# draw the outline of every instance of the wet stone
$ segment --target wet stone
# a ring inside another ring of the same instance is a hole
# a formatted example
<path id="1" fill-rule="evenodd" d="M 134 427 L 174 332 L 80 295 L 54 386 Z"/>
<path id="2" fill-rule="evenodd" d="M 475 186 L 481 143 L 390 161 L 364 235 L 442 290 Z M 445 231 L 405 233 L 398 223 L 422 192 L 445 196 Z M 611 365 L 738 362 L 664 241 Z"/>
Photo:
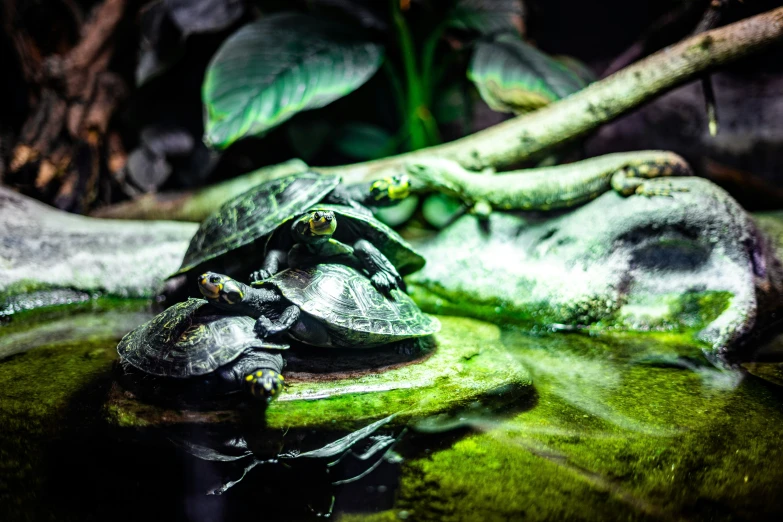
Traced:
<path id="1" fill-rule="evenodd" d="M 286 374 L 286 389 L 266 410 L 253 410 L 253 415 L 263 416 L 268 428 L 326 427 L 330 429 L 352 429 L 396 413 L 395 424 L 403 424 L 411 419 L 472 406 L 478 403 L 493 407 L 516 402 L 532 391 L 532 383 L 523 365 L 509 355 L 500 342 L 500 331 L 497 326 L 466 318 L 440 317 L 443 329 L 435 337 L 435 343 L 413 356 L 398 354 L 392 350 L 331 351 L 315 350 L 292 352 Z M 249 409 L 219 407 L 199 411 L 160 406 L 140 399 L 131 391 L 115 383 L 104 408 L 109 422 L 122 427 L 194 424 L 240 423 Z"/>

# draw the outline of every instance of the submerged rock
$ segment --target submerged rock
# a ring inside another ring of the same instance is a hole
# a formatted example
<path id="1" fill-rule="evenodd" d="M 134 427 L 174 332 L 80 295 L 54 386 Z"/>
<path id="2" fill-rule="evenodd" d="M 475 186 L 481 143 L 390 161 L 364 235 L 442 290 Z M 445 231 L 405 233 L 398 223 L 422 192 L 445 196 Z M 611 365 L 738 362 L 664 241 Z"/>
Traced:
<path id="1" fill-rule="evenodd" d="M 191 223 L 107 220 L 83 217 L 54 209 L 4 188 L 0 188 L 0 302 L 0 316 L 43 306 L 87 301 L 99 295 L 151 298 L 163 280 L 177 269 L 197 225 Z"/>
<path id="2" fill-rule="evenodd" d="M 445 412 L 470 406 L 477 402 L 492 406 L 518 401 L 520 397 L 532 392 L 531 381 L 523 366 L 506 352 L 500 341 L 500 331 L 497 326 L 469 319 L 441 317 L 442 331 L 435 336 L 436 346 L 426 350 L 416 358 L 371 350 L 356 350 L 351 353 L 322 350 L 309 352 L 290 361 L 286 379 L 288 387 L 265 411 L 259 410 L 257 414 L 265 417 L 265 425 L 270 428 L 321 427 L 331 429 L 351 429 L 396 413 L 394 423 L 404 423 L 411 418 Z M 239 423 L 247 411 L 223 409 L 197 411 L 163 407 L 141 401 L 130 392 L 115 385 L 106 404 L 106 414 L 113 424 L 126 427 L 195 424 Z"/>
<path id="3" fill-rule="evenodd" d="M 783 291 L 783 270 L 772 246 L 759 232 L 753 220 L 726 192 L 709 182 L 695 177 L 666 180 L 674 190 L 671 197 L 621 197 L 613 191 L 572 212 L 549 218 L 518 217 L 494 212 L 486 223 L 466 215 L 421 248 L 429 264 L 408 279 L 414 298 L 427 312 L 466 315 L 527 326 L 551 326 L 556 328 L 607 327 L 638 330 L 659 329 L 700 329 L 699 338 L 709 344 L 711 353 L 723 355 L 738 345 L 753 328 L 768 323 Z"/>

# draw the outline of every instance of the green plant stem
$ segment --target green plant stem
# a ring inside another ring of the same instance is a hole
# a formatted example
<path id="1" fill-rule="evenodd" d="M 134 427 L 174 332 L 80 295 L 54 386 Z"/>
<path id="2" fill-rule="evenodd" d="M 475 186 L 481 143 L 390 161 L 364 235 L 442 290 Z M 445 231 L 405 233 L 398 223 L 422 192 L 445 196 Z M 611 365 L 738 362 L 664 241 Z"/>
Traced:
<path id="1" fill-rule="evenodd" d="M 408 116 L 407 103 L 404 89 L 397 73 L 388 58 L 385 58 L 382 67 L 388 78 L 391 84 L 391 88 L 397 108 L 398 112 L 407 127 Z"/>
<path id="2" fill-rule="evenodd" d="M 411 149 L 415 150 L 426 147 L 428 143 L 426 132 L 419 117 L 419 108 L 422 104 L 422 98 L 421 85 L 417 68 L 415 50 L 410 30 L 400 10 L 398 0 L 391 0 L 392 8 L 392 14 L 400 44 L 407 85 L 408 115 L 408 125 L 410 130 L 411 144 Z"/>
<path id="3" fill-rule="evenodd" d="M 434 91 L 433 71 L 435 54 L 437 49 L 437 45 L 446 27 L 446 23 L 440 23 L 430 34 L 425 41 L 422 53 L 422 84 L 424 92 L 427 97 L 426 101 L 428 105 L 432 102 L 432 95 Z"/>

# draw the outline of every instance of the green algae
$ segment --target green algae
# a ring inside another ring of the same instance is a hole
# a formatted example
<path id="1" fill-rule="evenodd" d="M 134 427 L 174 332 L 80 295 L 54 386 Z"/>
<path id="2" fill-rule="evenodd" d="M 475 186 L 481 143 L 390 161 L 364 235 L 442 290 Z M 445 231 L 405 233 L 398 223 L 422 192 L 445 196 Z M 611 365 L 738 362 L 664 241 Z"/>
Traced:
<path id="1" fill-rule="evenodd" d="M 783 515 L 783 499 L 779 498 L 783 457 L 783 388 L 744 373 L 714 369 L 700 358 L 702 346 L 693 342 L 687 330 L 642 334 L 627 332 L 589 332 L 532 336 L 518 329 L 503 330 L 479 321 L 443 317 L 445 337 L 466 347 L 460 356 L 463 372 L 471 373 L 487 346 L 507 348 L 508 363 L 527 369 L 525 381 L 535 383 L 535 401 L 524 395 L 525 411 L 461 416 L 463 431 L 414 436 L 398 448 L 405 459 L 393 507 L 377 514 L 339 514 L 339 520 L 678 520 L 744 520 L 775 519 Z M 89 520 L 105 519 L 106 509 L 94 516 L 52 492 L 63 486 L 52 478 L 74 475 L 73 491 L 81 491 L 79 469 L 57 472 L 53 462 L 64 448 L 80 448 L 77 438 L 106 429 L 103 398 L 111 385 L 111 372 L 116 356 L 117 328 L 106 327 L 105 332 L 85 336 L 81 328 L 62 338 L 0 360 L 0 513 L 4 520 L 31 519 Z M 324 400 L 279 402 L 269 416 L 275 426 L 294 413 L 315 427 L 333 419 L 368 418 L 389 408 L 383 393 L 341 394 Z M 100 475 L 90 483 L 124 484 L 131 499 L 146 465 L 141 461 L 134 470 L 140 478 L 124 478 L 129 468 L 125 464 L 112 475 Z M 409 398 L 411 390 L 399 390 L 388 399 L 412 407 L 416 420 L 427 415 L 427 408 Z M 75 324 L 89 324 L 86 315 L 98 322 L 120 321 L 123 314 L 74 314 Z M 94 455 L 80 453 L 68 462 L 98 462 L 108 459 L 97 447 Z M 126 441 L 111 456 L 146 455 Z M 186 478 L 157 467 L 161 483 L 175 483 Z M 117 420 L 130 433 L 143 430 L 132 417 Z M 54 316 L 34 315 L 36 327 L 57 321 Z M 25 334 L 24 321 L 13 321 L 14 334 Z M 110 462 L 96 468 L 104 473 L 112 473 Z M 183 500 L 176 496 L 167 500 L 178 506 Z M 716 298 L 714 311 L 724 304 Z"/>
<path id="2" fill-rule="evenodd" d="M 622 304 L 593 301 L 574 303 L 570 308 L 553 306 L 548 302 L 509 303 L 499 299 L 479 301 L 473 296 L 454 291 L 439 291 L 435 285 L 423 286 L 412 282 L 407 285 L 412 298 L 427 313 L 472 317 L 506 326 L 522 327 L 534 331 L 544 331 L 556 324 L 577 324 L 581 327 L 588 327 L 593 331 L 631 329 L 639 331 L 666 330 L 695 333 L 710 324 L 727 309 L 733 296 L 730 292 L 717 291 L 651 295 L 642 299 L 637 296 L 631 301 Z"/>
<path id="3" fill-rule="evenodd" d="M 779 428 L 783 415 L 783 392 L 743 373 L 718 370 L 697 359 L 698 350 L 685 335 L 665 334 L 586 336 L 573 334 L 535 338 L 509 331 L 504 339 L 511 352 L 531 369 L 538 397 L 535 407 L 515 415 L 471 420 L 473 432 L 448 448 L 407 459 L 394 508 L 371 516 L 344 515 L 340 520 L 399 520 L 400 511 L 410 520 L 679 520 L 753 520 L 777 518 L 783 511 L 783 504 L 778 494 L 783 472 L 783 434 Z"/>

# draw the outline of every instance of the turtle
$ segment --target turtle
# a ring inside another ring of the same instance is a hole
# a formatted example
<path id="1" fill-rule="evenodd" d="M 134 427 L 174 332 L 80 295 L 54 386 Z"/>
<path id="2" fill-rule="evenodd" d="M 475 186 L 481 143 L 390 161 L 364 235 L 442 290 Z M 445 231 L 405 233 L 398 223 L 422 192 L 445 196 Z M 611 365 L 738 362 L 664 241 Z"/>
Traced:
<path id="1" fill-rule="evenodd" d="M 416 272 L 426 261 L 395 231 L 373 217 L 350 206 L 329 204 L 319 204 L 308 209 L 297 218 L 293 219 L 290 226 L 286 223 L 270 234 L 265 250 L 266 254 L 261 268 L 250 274 L 250 282 L 257 282 L 267 279 L 285 267 L 300 268 L 322 262 L 359 265 L 368 272 L 372 284 L 382 292 L 387 293 L 394 288 L 405 288 L 401 275 Z"/>
<path id="2" fill-rule="evenodd" d="M 206 269 L 221 269 L 233 276 L 243 277 L 252 271 L 255 279 L 270 276 L 276 267 L 282 265 L 278 252 L 264 256 L 269 237 L 276 230 L 320 203 L 342 205 L 343 215 L 365 226 L 345 227 L 357 234 L 368 232 L 375 238 L 393 237 L 392 241 L 381 241 L 381 245 L 375 244 L 372 239 L 353 247 L 357 257 L 370 260 L 381 260 L 370 268 L 372 276 L 382 270 L 391 271 L 386 277 L 380 276 L 375 279 L 391 288 L 401 284 L 400 272 L 404 275 L 419 269 L 424 265 L 424 259 L 394 231 L 377 220 L 364 204 L 375 206 L 394 204 L 408 195 L 410 185 L 407 176 L 396 176 L 356 185 L 342 185 L 340 176 L 310 172 L 303 172 L 272 180 L 257 186 L 230 200 L 203 221 L 190 243 L 179 269 L 171 277 L 187 274 L 195 275 Z M 404 260 L 404 264 L 394 269 L 394 263 L 388 263 L 388 256 L 395 260 Z M 261 269 L 253 271 L 249 267 L 250 260 L 256 260 L 255 269 L 261 264 Z M 361 238 L 354 236 L 348 242 L 352 244 Z M 249 252 L 238 250 L 248 248 Z"/>
<path id="3" fill-rule="evenodd" d="M 267 279 L 248 286 L 225 275 L 209 272 L 199 278 L 199 289 L 206 299 L 215 306 L 231 312 L 257 318 L 254 328 L 257 335 L 263 339 L 284 333 L 293 340 L 309 345 L 324 348 L 373 348 L 395 343 L 398 349 L 409 351 L 415 339 L 432 335 L 441 329 L 438 320 L 423 313 L 406 293 L 393 288 L 388 296 L 381 294 L 364 274 L 350 266 L 333 263 L 322 263 L 304 269 L 288 268 Z"/>
<path id="4" fill-rule="evenodd" d="M 290 345 L 260 339 L 254 332 L 255 319 L 245 316 L 228 314 L 203 299 L 190 298 L 166 309 L 151 320 L 125 335 L 116 347 L 126 376 L 135 376 L 139 371 L 146 382 L 150 376 L 159 383 L 166 382 L 170 384 L 182 383 L 182 392 L 206 389 L 215 396 L 228 395 L 245 390 L 256 399 L 268 401 L 282 390 L 284 360 L 281 354 Z"/>

